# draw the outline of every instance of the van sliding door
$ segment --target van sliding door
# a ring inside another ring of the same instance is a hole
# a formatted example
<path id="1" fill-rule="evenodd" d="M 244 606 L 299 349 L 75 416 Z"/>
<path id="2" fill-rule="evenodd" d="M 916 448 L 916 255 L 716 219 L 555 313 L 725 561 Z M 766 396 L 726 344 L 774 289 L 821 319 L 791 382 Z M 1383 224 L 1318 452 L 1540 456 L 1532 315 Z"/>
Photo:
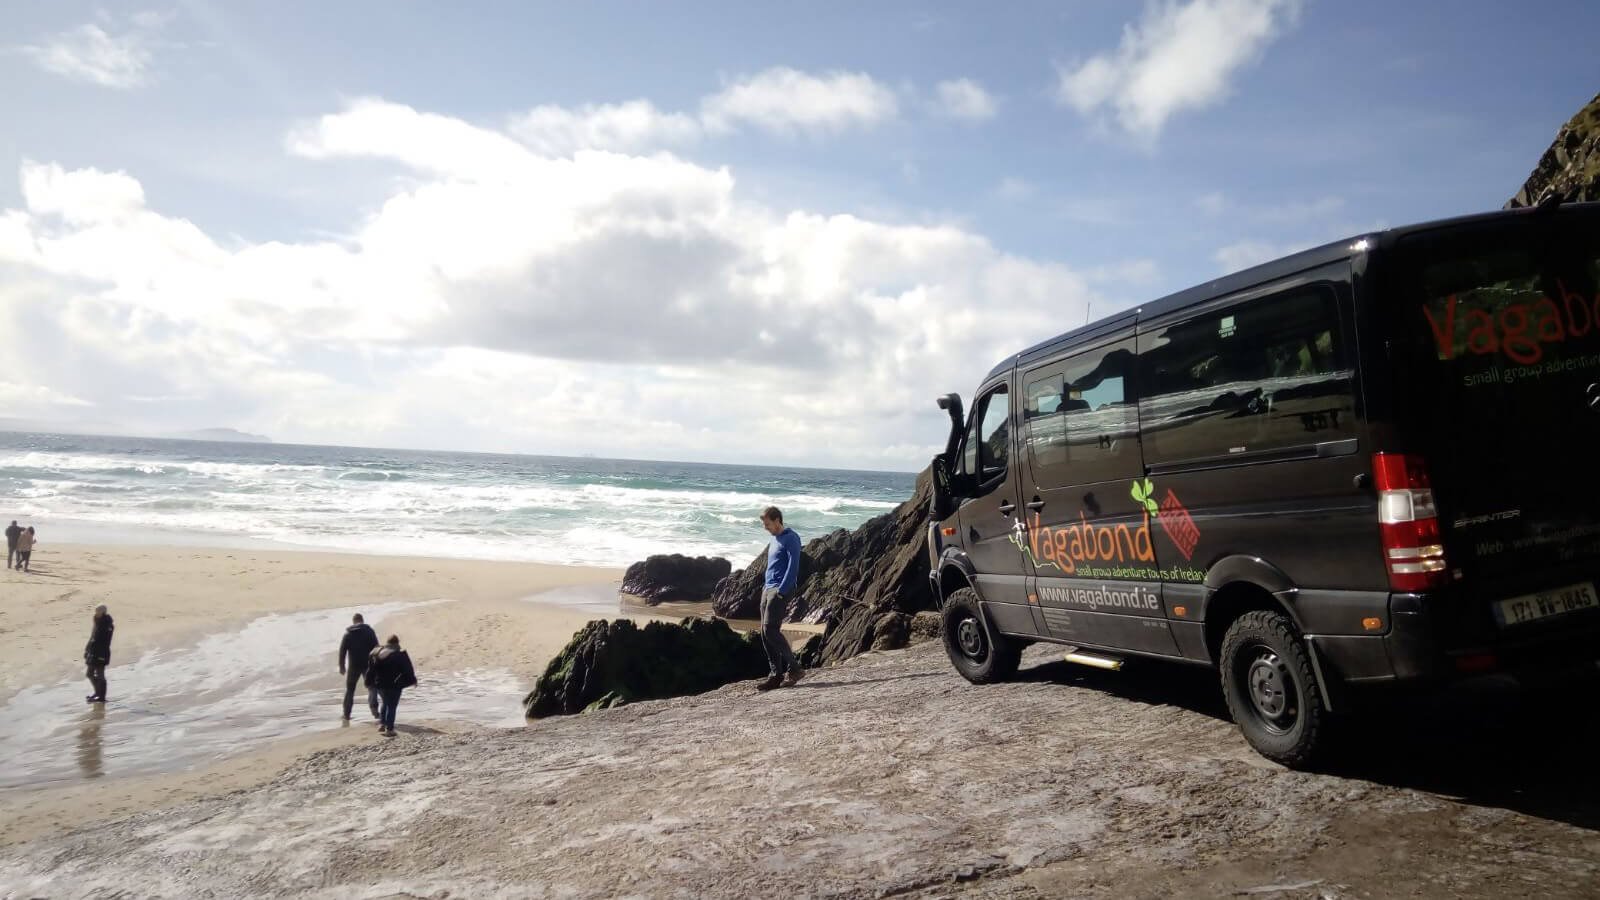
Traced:
<path id="1" fill-rule="evenodd" d="M 1135 348 L 1131 333 L 1027 370 L 1022 374 L 1024 471 L 1028 473 L 1022 492 L 1026 522 L 1024 553 L 1032 561 L 1036 575 L 1030 595 L 1042 615 L 1049 636 L 1072 643 L 1177 656 L 1177 649 L 1164 613 L 1145 503 L 1139 495 L 1143 472 L 1135 391 Z"/>

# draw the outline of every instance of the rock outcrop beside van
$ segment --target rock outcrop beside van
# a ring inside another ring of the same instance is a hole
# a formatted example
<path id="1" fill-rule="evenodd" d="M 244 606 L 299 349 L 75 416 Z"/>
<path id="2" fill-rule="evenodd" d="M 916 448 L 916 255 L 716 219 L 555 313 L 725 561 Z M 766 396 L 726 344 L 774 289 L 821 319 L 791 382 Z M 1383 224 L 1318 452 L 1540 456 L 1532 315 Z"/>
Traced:
<path id="1" fill-rule="evenodd" d="M 1533 206 L 1555 196 L 1565 201 L 1600 201 L 1600 95 L 1598 95 L 1559 130 L 1553 143 L 1541 158 L 1523 186 L 1513 198 L 1507 202 L 1506 208 Z"/>
<path id="2" fill-rule="evenodd" d="M 804 543 L 799 584 L 790 620 L 828 624 L 824 645 L 832 645 L 836 633 L 840 642 L 826 653 L 829 660 L 842 659 L 870 648 L 877 633 L 876 622 L 886 613 L 912 614 L 933 608 L 933 597 L 928 584 L 929 567 L 925 542 L 931 491 L 931 475 L 926 469 L 918 476 L 912 497 L 892 511 L 868 521 L 854 530 L 840 529 Z M 743 570 L 730 575 L 717 585 L 711 600 L 715 614 L 729 618 L 757 618 L 766 560 L 763 553 Z M 864 633 L 867 646 L 845 653 L 845 645 L 854 646 Z"/>

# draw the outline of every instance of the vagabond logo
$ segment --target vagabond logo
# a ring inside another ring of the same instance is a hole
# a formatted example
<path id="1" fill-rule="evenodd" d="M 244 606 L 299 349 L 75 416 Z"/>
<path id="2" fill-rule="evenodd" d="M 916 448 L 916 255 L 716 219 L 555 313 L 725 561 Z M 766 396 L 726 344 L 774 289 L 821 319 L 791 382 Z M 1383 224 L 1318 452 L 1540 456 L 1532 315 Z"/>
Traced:
<path id="1" fill-rule="evenodd" d="M 1148 575 L 1154 566 L 1155 556 L 1150 533 L 1150 520 L 1156 519 L 1186 561 L 1191 561 L 1201 534 L 1191 515 L 1170 489 L 1161 501 L 1155 500 L 1155 486 L 1148 478 L 1131 484 L 1131 496 L 1146 512 L 1138 526 L 1128 523 L 1104 525 L 1090 521 L 1081 509 L 1077 521 L 1070 524 L 1045 526 L 1037 512 L 1027 521 L 1017 520 L 1009 540 L 1039 568 L 1055 568 L 1065 575 L 1076 575 L 1087 565 L 1090 570 L 1083 573 L 1086 577 L 1122 577 L 1135 578 Z M 1125 576 L 1119 570 L 1129 570 Z"/>
<path id="2" fill-rule="evenodd" d="M 1151 480 L 1145 479 L 1132 485 L 1131 496 L 1145 507 L 1148 515 L 1157 518 L 1165 532 L 1186 560 L 1192 560 L 1194 551 L 1200 538 L 1200 532 L 1192 517 L 1170 488 L 1159 503 L 1154 499 L 1155 487 Z"/>
<path id="3" fill-rule="evenodd" d="M 1078 522 L 1064 526 L 1043 526 L 1039 514 L 1033 514 L 1027 528 L 1014 529 L 1010 540 L 1029 556 L 1037 567 L 1054 567 L 1068 575 L 1076 574 L 1082 563 L 1103 563 L 1115 566 L 1130 563 L 1154 564 L 1154 555 L 1150 540 L 1148 516 L 1137 528 L 1125 523 L 1112 526 L 1093 524 L 1081 510 Z"/>

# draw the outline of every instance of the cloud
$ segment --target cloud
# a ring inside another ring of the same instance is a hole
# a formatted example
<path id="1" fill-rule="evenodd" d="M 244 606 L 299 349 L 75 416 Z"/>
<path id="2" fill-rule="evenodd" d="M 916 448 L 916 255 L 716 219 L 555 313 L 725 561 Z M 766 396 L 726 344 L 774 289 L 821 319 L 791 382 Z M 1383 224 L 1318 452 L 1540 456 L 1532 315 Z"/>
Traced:
<path id="1" fill-rule="evenodd" d="M 1297 19 L 1301 0 L 1151 0 L 1138 24 L 1125 27 L 1118 50 L 1097 55 L 1076 65 L 1059 69 L 1058 100 L 1088 117 L 1107 113 L 1122 130 L 1138 138 L 1153 140 L 1173 115 L 1214 105 L 1227 96 L 1233 76 L 1254 60 Z"/>
<path id="2" fill-rule="evenodd" d="M 35 415 L 45 412 L 55 411 L 57 407 L 88 407 L 93 405 L 89 402 L 42 385 L 0 381 L 0 408 L 6 409 L 10 415 L 20 414 Z"/>
<path id="3" fill-rule="evenodd" d="M 1141 288 L 1146 288 L 1156 284 L 1161 280 L 1161 272 L 1158 262 L 1148 259 L 1131 259 L 1096 267 L 1087 271 L 1085 275 L 1090 282 L 1096 284 L 1118 284 Z"/>
<path id="4" fill-rule="evenodd" d="M 1291 254 L 1310 247 L 1311 243 L 1278 243 L 1247 239 L 1223 247 L 1216 251 L 1214 257 L 1224 271 L 1229 273 L 1249 268 L 1274 259 Z"/>
<path id="5" fill-rule="evenodd" d="M 148 83 L 153 57 L 151 46 L 154 34 L 170 20 L 160 14 L 140 13 L 132 18 L 132 28 L 114 34 L 92 22 L 57 34 L 41 43 L 22 46 L 21 51 L 43 70 L 62 77 L 120 90 L 136 88 Z"/>
<path id="6" fill-rule="evenodd" d="M 852 128 L 869 128 L 898 116 L 898 103 L 895 92 L 863 73 L 837 72 L 815 75 L 784 67 L 774 67 L 737 80 L 701 101 L 701 121 L 711 131 L 726 131 L 744 123 L 781 135 L 801 133 L 835 133 Z"/>
<path id="7" fill-rule="evenodd" d="M 1341 211 L 1345 205 L 1342 196 L 1325 196 L 1308 200 L 1294 200 L 1258 209 L 1253 212 L 1254 217 L 1264 222 L 1275 224 L 1297 224 L 1309 221 L 1324 220 Z"/>
<path id="8" fill-rule="evenodd" d="M 956 225 L 890 223 L 820 210 L 768 208 L 744 195 L 730 169 L 604 150 L 538 151 L 500 130 L 368 97 L 294 128 L 285 147 L 304 160 L 354 159 L 396 166 L 407 173 L 376 208 L 349 211 L 349 229 L 331 239 L 258 242 L 212 235 L 161 206 L 131 174 L 25 162 L 21 207 L 0 212 L 0 351 L 36 384 L 91 403 L 103 417 L 146 416 L 150 429 L 229 425 L 289 440 L 917 468 L 942 440 L 943 427 L 930 399 L 945 390 L 968 390 L 997 359 L 1114 303 L 1071 268 L 1003 253 L 981 235 Z"/>
<path id="9" fill-rule="evenodd" d="M 512 119 L 509 131 L 533 150 L 548 155 L 563 155 L 580 149 L 598 149 L 636 151 L 695 143 L 702 135 L 701 123 L 695 117 L 680 113 L 662 112 L 647 100 L 640 99 L 617 104 L 589 105 L 574 109 L 551 105 L 542 105 Z"/>
<path id="10" fill-rule="evenodd" d="M 935 108 L 939 113 L 948 117 L 970 121 L 980 121 L 993 118 L 998 113 L 998 102 L 978 83 L 969 78 L 941 81 L 936 87 L 937 100 Z"/>
<path id="11" fill-rule="evenodd" d="M 1216 216 L 1221 214 L 1229 207 L 1229 200 L 1222 191 L 1214 191 L 1202 195 L 1196 198 L 1194 205 L 1207 215 Z"/>
<path id="12" fill-rule="evenodd" d="M 1007 176 L 1000 181 L 991 192 L 998 199 L 1010 202 L 1019 202 L 1032 198 L 1037 192 L 1036 186 L 1027 180 L 1019 177 Z"/>

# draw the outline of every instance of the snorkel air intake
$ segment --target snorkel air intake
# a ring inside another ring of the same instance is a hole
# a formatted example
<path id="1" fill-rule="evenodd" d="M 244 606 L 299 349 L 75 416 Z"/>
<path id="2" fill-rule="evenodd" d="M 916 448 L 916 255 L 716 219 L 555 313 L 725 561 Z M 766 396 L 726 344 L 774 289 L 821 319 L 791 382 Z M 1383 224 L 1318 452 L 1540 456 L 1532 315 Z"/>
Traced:
<path id="1" fill-rule="evenodd" d="M 938 406 L 947 412 L 950 418 L 951 425 L 944 456 L 948 459 L 953 459 L 963 431 L 964 409 L 962 400 L 959 394 L 951 393 L 937 399 Z"/>
<path id="2" fill-rule="evenodd" d="M 964 410 L 962 400 L 958 394 L 950 393 L 938 399 L 938 406 L 947 412 L 950 418 L 950 429 L 945 451 L 934 457 L 931 463 L 932 495 L 930 514 L 930 522 L 937 522 L 949 516 L 955 509 L 952 487 L 953 465 L 963 431 Z"/>

